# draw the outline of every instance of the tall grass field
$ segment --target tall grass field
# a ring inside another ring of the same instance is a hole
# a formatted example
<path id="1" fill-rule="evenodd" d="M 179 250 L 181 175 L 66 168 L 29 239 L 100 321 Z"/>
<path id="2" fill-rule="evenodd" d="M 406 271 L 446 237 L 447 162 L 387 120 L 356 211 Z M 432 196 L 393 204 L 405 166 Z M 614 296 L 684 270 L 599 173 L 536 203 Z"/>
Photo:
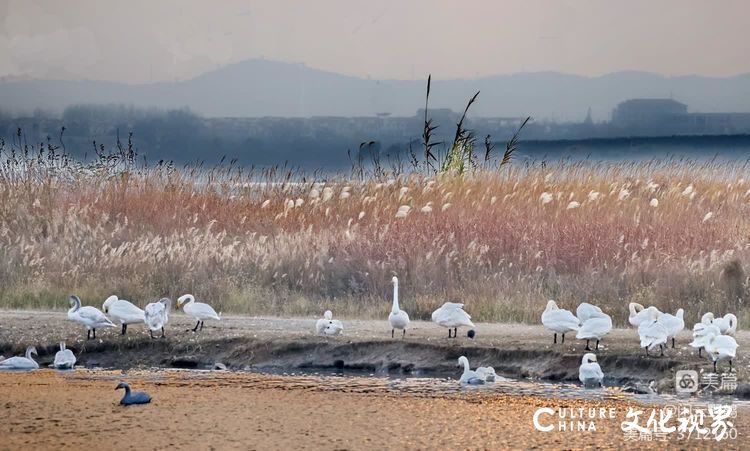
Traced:
<path id="1" fill-rule="evenodd" d="M 390 308 L 391 275 L 400 277 L 402 307 L 414 318 L 427 318 L 444 301 L 461 301 L 476 320 L 537 322 L 548 298 L 569 309 L 586 300 L 601 306 L 620 324 L 626 323 L 628 302 L 637 302 L 669 311 L 685 306 L 688 323 L 704 312 L 736 312 L 747 325 L 748 280 L 744 268 L 750 256 L 750 186 L 746 162 L 651 161 L 635 163 L 514 163 L 465 171 L 353 171 L 354 176 L 306 178 L 303 174 L 276 170 L 250 171 L 228 165 L 212 168 L 198 166 L 136 165 L 132 155 L 119 158 L 101 155 L 94 163 L 82 164 L 51 150 L 22 155 L 4 149 L 0 171 L 0 308 L 67 308 L 67 294 L 78 293 L 86 304 L 98 305 L 111 293 L 141 305 L 161 297 L 192 293 L 226 312 L 272 315 L 318 315 L 328 307 L 343 317 L 383 318 Z"/>

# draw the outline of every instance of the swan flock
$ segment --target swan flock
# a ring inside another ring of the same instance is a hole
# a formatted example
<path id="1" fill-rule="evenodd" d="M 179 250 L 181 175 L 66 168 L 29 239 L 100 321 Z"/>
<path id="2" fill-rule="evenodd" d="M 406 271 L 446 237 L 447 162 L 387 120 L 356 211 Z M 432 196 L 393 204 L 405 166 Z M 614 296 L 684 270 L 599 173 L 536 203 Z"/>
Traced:
<path id="1" fill-rule="evenodd" d="M 126 335 L 129 326 L 142 324 L 147 328 L 151 337 L 158 330 L 165 339 L 165 329 L 168 324 L 172 302 L 168 297 L 149 303 L 142 309 L 136 305 L 115 295 L 106 298 L 101 309 L 83 304 L 78 296 L 70 295 L 67 319 L 86 328 L 87 340 L 96 339 L 96 330 L 120 326 L 120 335 Z M 559 306 L 555 300 L 548 300 L 541 316 L 541 324 L 553 333 L 553 345 L 564 344 L 566 334 L 574 332 L 577 340 L 585 341 L 584 351 L 599 351 L 601 343 L 613 329 L 612 317 L 594 304 L 583 302 L 573 312 Z M 662 357 L 668 347 L 675 348 L 678 336 L 685 328 L 685 310 L 681 307 L 673 313 L 663 312 L 654 306 L 645 307 L 637 303 L 629 303 L 628 308 L 628 323 L 637 329 L 639 345 L 648 357 L 657 347 Z M 692 341 L 687 345 L 697 350 L 699 358 L 705 352 L 716 372 L 720 363 L 727 362 L 729 371 L 733 371 L 733 363 L 739 347 L 735 337 L 738 326 L 738 317 L 731 313 L 720 316 L 708 311 L 692 329 Z M 471 340 L 476 336 L 475 326 L 465 308 L 465 303 L 445 302 L 431 314 L 432 322 L 448 330 L 448 338 L 457 338 L 459 327 L 471 328 L 467 334 Z M 184 294 L 177 299 L 177 306 L 196 321 L 192 333 L 202 332 L 206 320 L 221 321 L 221 316 L 209 303 L 197 302 L 193 294 Z M 393 290 L 388 321 L 391 331 L 391 338 L 395 338 L 396 330 L 400 330 L 402 339 L 410 325 L 409 313 L 401 307 L 399 296 L 399 279 L 393 275 L 391 282 Z M 457 360 L 463 371 L 458 382 L 468 385 L 480 385 L 495 381 L 497 376 L 493 367 L 485 366 L 471 370 L 467 356 L 462 356 Z M 603 386 L 604 373 L 594 352 L 588 352 L 583 355 L 579 369 L 579 380 L 585 386 Z M 33 357 L 37 352 L 35 347 L 29 346 L 24 355 L 4 359 L 0 356 L 0 370 L 34 370 L 40 367 Z M 326 310 L 321 318 L 314 322 L 316 335 L 334 337 L 343 334 L 344 323 L 334 318 L 332 310 Z M 52 366 L 57 369 L 74 369 L 77 356 L 61 341 Z M 125 390 L 124 402 L 146 399 L 131 392 L 128 384 L 121 383 L 117 388 Z"/>

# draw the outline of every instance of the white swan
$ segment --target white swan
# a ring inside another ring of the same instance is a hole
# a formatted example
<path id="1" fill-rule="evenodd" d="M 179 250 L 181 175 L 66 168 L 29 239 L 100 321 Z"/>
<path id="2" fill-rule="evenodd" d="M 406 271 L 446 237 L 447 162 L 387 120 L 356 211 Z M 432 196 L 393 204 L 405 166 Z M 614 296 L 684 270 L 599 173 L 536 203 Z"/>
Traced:
<path id="1" fill-rule="evenodd" d="M 693 341 L 688 345 L 698 349 L 699 357 L 702 355 L 702 350 L 713 335 L 720 335 L 721 333 L 718 327 L 710 323 L 706 324 L 702 322 L 694 324 L 693 333 Z"/>
<path id="2" fill-rule="evenodd" d="M 94 307 L 90 306 L 81 306 L 81 302 L 79 297 L 75 295 L 71 295 L 69 301 L 71 308 L 68 312 L 68 319 L 83 325 L 87 328 L 87 340 L 91 338 L 91 333 L 93 330 L 93 338 L 96 338 L 96 328 L 116 327 L 101 311 Z"/>
<path id="3" fill-rule="evenodd" d="M 640 346 L 646 349 L 646 355 L 648 355 L 649 350 L 659 346 L 662 356 L 664 352 L 663 346 L 667 343 L 668 333 L 667 329 L 662 323 L 658 322 L 659 313 L 657 309 L 649 307 L 650 308 L 645 310 L 650 314 L 649 319 L 642 322 L 641 323 L 638 329 L 640 340 Z"/>
<path id="4" fill-rule="evenodd" d="M 579 305 L 576 310 L 576 315 L 579 320 L 579 323 L 582 324 L 592 316 L 598 313 L 602 313 L 602 309 L 597 306 L 584 302 Z"/>
<path id="5" fill-rule="evenodd" d="M 474 371 L 487 382 L 495 382 L 497 377 L 496 373 L 493 367 L 479 367 Z"/>
<path id="6" fill-rule="evenodd" d="M 668 335 L 668 339 L 671 338 L 672 342 L 672 348 L 675 348 L 675 337 L 683 330 L 685 325 L 683 317 L 684 317 L 684 310 L 681 308 L 677 310 L 675 315 L 667 313 L 661 313 L 658 317 L 658 321 L 667 329 Z"/>
<path id="7" fill-rule="evenodd" d="M 583 383 L 585 387 L 598 386 L 602 386 L 603 378 L 604 376 L 600 366 L 597 362 L 596 354 L 591 353 L 587 353 L 582 357 L 582 362 L 579 368 L 579 380 Z"/>
<path id="8" fill-rule="evenodd" d="M 596 350 L 598 350 L 600 340 L 612 330 L 612 320 L 610 316 L 602 312 L 591 312 L 588 318 L 580 327 L 575 337 L 580 340 L 586 340 L 586 350 L 590 350 L 589 345 L 589 341 L 595 339 L 596 341 Z"/>
<path id="9" fill-rule="evenodd" d="M 333 336 L 341 334 L 343 330 L 343 325 L 341 321 L 337 320 L 332 320 L 328 322 L 323 331 L 323 334 L 329 336 Z"/>
<path id="10" fill-rule="evenodd" d="M 104 302 L 102 308 L 105 314 L 109 314 L 115 322 L 119 322 L 121 324 L 122 328 L 121 334 L 125 336 L 128 325 L 133 324 L 145 323 L 144 310 L 143 310 L 126 300 L 120 299 L 115 294 L 107 298 Z"/>
<path id="11" fill-rule="evenodd" d="M 220 320 L 220 316 L 216 312 L 210 305 L 203 303 L 195 302 L 195 298 L 190 294 L 186 294 L 180 297 L 179 297 L 177 302 L 178 308 L 182 306 L 184 312 L 198 321 L 192 332 L 197 332 L 199 325 L 201 331 L 206 319 Z"/>
<path id="12" fill-rule="evenodd" d="M 736 341 L 733 337 L 726 335 L 719 335 L 715 334 L 715 327 L 708 332 L 706 340 L 705 348 L 709 357 L 713 362 L 713 366 L 714 372 L 717 372 L 717 363 L 721 361 L 728 360 L 729 362 L 729 371 L 732 372 L 732 361 L 736 356 L 736 352 L 738 345 Z"/>
<path id="13" fill-rule="evenodd" d="M 553 343 L 557 343 L 557 333 L 563 334 L 561 343 L 564 343 L 565 333 L 579 330 L 579 319 L 569 311 L 559 308 L 554 300 L 549 300 L 545 309 L 541 316 L 542 324 L 547 328 L 554 332 L 554 338 Z"/>
<path id="14" fill-rule="evenodd" d="M 328 310 L 324 312 L 324 318 L 317 320 L 316 325 L 316 331 L 318 335 L 339 335 L 343 330 L 343 324 L 341 321 L 332 319 L 332 312 Z"/>
<path id="15" fill-rule="evenodd" d="M 485 383 L 484 377 L 476 372 L 471 370 L 470 368 L 468 359 L 464 356 L 460 356 L 458 360 L 459 365 L 463 365 L 464 370 L 459 380 L 460 384 L 481 385 Z"/>
<path id="16" fill-rule="evenodd" d="M 432 313 L 431 317 L 433 322 L 437 323 L 439 325 L 448 328 L 449 332 L 449 338 L 451 338 L 451 328 L 453 328 L 453 338 L 457 338 L 457 328 L 462 326 L 471 327 L 475 327 L 474 323 L 471 320 L 471 316 L 463 310 L 464 304 L 458 303 L 446 302 L 439 308 Z"/>
<path id="17" fill-rule="evenodd" d="M 393 291 L 393 302 L 391 311 L 388 318 L 390 324 L 392 328 L 392 338 L 394 338 L 396 329 L 399 329 L 403 331 L 402 338 L 405 337 L 405 333 L 410 321 L 408 314 L 404 310 L 400 310 L 398 298 L 398 278 L 394 276 L 392 279 Z"/>
<path id="18" fill-rule="evenodd" d="M 709 319 L 715 325 L 719 328 L 722 334 L 729 335 L 733 335 L 736 333 L 738 320 L 734 314 L 729 313 L 721 317 L 715 318 L 712 312 L 708 312 L 703 316 Z"/>
<path id="19" fill-rule="evenodd" d="M 65 342 L 60 342 L 60 350 L 56 353 L 53 365 L 54 368 L 61 370 L 73 369 L 76 362 L 76 358 L 72 351 L 66 348 Z"/>
<path id="20" fill-rule="evenodd" d="M 650 311 L 655 310 L 660 313 L 657 308 L 652 306 L 647 308 L 640 304 L 631 302 L 629 305 L 629 321 L 632 326 L 638 327 L 644 321 L 648 321 L 651 315 Z"/>
<path id="21" fill-rule="evenodd" d="M 0 361 L 0 370 L 32 370 L 40 368 L 35 360 L 32 358 L 32 354 L 37 356 L 37 349 L 33 346 L 29 346 L 26 350 L 25 357 L 13 357 Z"/>
<path id="22" fill-rule="evenodd" d="M 163 298 L 156 302 L 147 304 L 144 310 L 144 321 L 149 330 L 151 339 L 155 338 L 152 333 L 155 331 L 161 330 L 162 333 L 161 338 L 165 338 L 165 327 L 169 320 L 169 312 L 171 305 L 171 300 L 168 298 Z"/>
<path id="23" fill-rule="evenodd" d="M 322 335 L 328 323 L 328 322 L 332 320 L 332 311 L 328 310 L 327 309 L 324 313 L 324 317 L 316 321 L 316 326 L 315 324 L 316 331 L 318 335 Z"/>

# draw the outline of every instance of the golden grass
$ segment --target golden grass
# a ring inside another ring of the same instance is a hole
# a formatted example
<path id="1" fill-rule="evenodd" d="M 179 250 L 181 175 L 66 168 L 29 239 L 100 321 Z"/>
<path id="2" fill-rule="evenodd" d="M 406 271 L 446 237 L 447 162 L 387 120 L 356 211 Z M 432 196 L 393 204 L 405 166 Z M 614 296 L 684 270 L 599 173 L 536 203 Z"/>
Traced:
<path id="1" fill-rule="evenodd" d="M 135 170 L 109 165 L 83 167 L 25 161 L 22 165 L 6 162 L 0 170 L 0 307 L 66 307 L 66 294 L 77 292 L 87 304 L 99 305 L 111 292 L 142 305 L 148 301 L 189 292 L 216 305 L 218 310 L 256 314 L 315 315 L 330 307 L 339 316 L 384 317 L 389 308 L 391 275 L 400 276 L 402 306 L 415 318 L 425 318 L 445 300 L 461 300 L 477 321 L 537 321 L 548 297 L 569 309 L 584 301 L 598 303 L 622 325 L 627 315 L 627 302 L 636 301 L 670 311 L 685 306 L 687 323 L 706 311 L 743 313 L 748 283 L 741 264 L 747 260 L 750 231 L 750 183 L 741 178 L 747 169 L 743 164 L 676 162 L 528 165 L 462 175 L 427 176 L 418 174 L 375 178 L 355 182 L 343 178 L 316 184 L 293 174 L 249 174 L 231 168 L 178 170 L 165 166 Z"/>

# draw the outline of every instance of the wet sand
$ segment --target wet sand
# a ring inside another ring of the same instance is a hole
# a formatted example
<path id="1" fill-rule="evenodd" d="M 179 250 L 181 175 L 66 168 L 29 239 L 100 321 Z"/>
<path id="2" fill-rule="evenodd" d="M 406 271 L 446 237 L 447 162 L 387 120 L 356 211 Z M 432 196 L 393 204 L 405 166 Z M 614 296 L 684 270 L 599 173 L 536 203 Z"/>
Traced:
<path id="1" fill-rule="evenodd" d="M 474 391 L 446 394 L 394 391 L 387 379 L 357 378 L 322 378 L 223 372 L 133 371 L 124 374 L 120 372 L 79 370 L 63 374 L 48 369 L 31 373 L 0 373 L 0 449 L 241 449 L 613 449 L 626 443 L 619 425 L 632 401 L 613 395 L 611 399 L 579 401 Z M 537 407 L 616 408 L 617 420 L 596 420 L 596 432 L 539 432 L 532 427 L 532 415 Z M 716 442 L 701 440 L 679 442 L 672 439 L 668 442 L 627 442 L 628 447 L 659 448 L 707 448 L 738 449 L 742 441 Z M 124 407 L 117 405 L 122 392 L 113 390 L 119 380 L 126 380 L 137 390 L 146 390 L 154 398 L 150 405 Z M 747 411 L 740 411 L 737 420 L 741 437 L 747 437 Z"/>

